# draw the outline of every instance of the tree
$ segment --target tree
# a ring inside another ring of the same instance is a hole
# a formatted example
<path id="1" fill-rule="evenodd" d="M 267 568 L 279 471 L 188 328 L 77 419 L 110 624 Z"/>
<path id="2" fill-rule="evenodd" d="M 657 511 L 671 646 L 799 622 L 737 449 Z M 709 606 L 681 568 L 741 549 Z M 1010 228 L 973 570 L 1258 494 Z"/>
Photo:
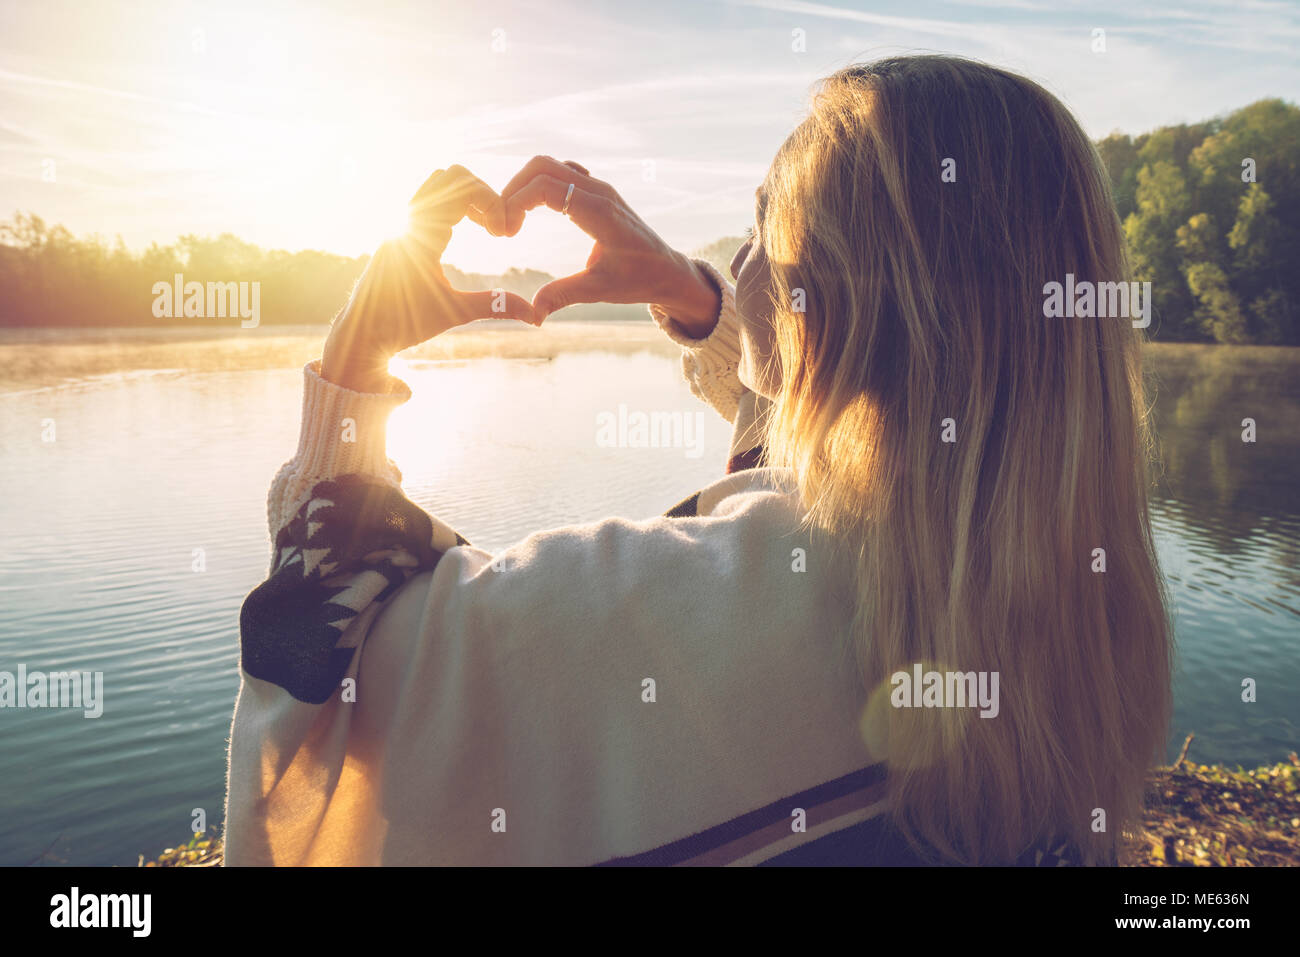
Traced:
<path id="1" fill-rule="evenodd" d="M 1187 289 L 1183 261 L 1176 243 L 1176 231 L 1187 219 L 1191 200 L 1181 170 L 1169 160 L 1158 160 L 1141 168 L 1137 174 L 1136 211 L 1130 214 L 1123 225 L 1136 280 L 1151 282 L 1158 322 L 1156 329 L 1162 338 L 1179 339 L 1200 338 L 1202 334 L 1193 316 L 1195 304 Z"/>

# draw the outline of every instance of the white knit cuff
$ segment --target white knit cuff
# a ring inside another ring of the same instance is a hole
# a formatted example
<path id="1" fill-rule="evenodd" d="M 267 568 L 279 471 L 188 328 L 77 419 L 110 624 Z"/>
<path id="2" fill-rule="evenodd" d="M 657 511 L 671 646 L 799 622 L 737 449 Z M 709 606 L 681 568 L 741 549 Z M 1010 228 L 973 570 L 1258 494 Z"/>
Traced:
<path id="1" fill-rule="evenodd" d="M 356 473 L 375 476 L 400 487 L 401 472 L 386 454 L 386 422 L 393 409 L 409 400 L 412 394 L 408 384 L 389 375 L 387 393 L 359 393 L 334 384 L 320 376 L 320 360 L 313 360 L 304 367 L 303 409 L 298 446 L 294 457 L 283 466 L 273 481 L 268 498 L 268 517 L 273 533 L 289 521 L 316 483 L 345 474 Z"/>
<path id="2" fill-rule="evenodd" d="M 706 401 L 728 421 L 734 421 L 740 397 L 747 390 L 736 376 L 741 357 L 740 326 L 735 304 L 734 287 L 710 264 L 703 260 L 694 260 L 710 276 L 722 295 L 718 321 L 709 336 L 698 339 L 689 336 L 663 308 L 655 304 L 649 306 L 651 316 L 670 339 L 682 347 L 683 372 L 694 394 Z"/>
<path id="3" fill-rule="evenodd" d="M 390 471 L 390 462 L 386 453 L 386 430 L 388 417 L 393 410 L 410 399 L 412 392 L 406 383 L 392 376 L 388 377 L 389 392 L 383 393 L 361 393 L 336 385 L 320 375 L 320 360 L 313 360 L 304 367 L 304 389 L 302 425 L 295 460 L 296 470 L 319 480 L 349 473 L 388 476 Z"/>
<path id="4" fill-rule="evenodd" d="M 662 330 L 676 343 L 699 357 L 701 361 L 701 368 L 705 368 L 738 363 L 740 358 L 739 326 L 735 308 L 734 287 L 706 260 L 693 261 L 708 274 L 721 294 L 721 304 L 717 323 L 711 333 L 703 338 L 693 338 L 658 304 L 649 304 L 650 313 Z"/>

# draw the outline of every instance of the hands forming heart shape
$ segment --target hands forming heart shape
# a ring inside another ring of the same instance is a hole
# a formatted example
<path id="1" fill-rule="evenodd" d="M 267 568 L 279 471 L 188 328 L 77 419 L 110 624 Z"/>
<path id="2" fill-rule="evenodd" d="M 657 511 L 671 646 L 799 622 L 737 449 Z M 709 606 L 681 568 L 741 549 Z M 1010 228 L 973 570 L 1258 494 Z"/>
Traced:
<path id="1" fill-rule="evenodd" d="M 382 391 L 388 359 L 397 352 L 458 326 L 481 318 L 513 318 L 538 326 L 552 312 L 569 305 L 595 302 L 660 304 L 686 328 L 710 328 L 718 310 L 719 292 L 692 261 L 669 247 L 637 215 L 608 183 L 595 179 L 581 165 L 540 156 L 529 161 L 500 194 L 460 165 L 434 172 L 410 201 L 410 232 L 406 237 L 383 244 L 373 257 L 346 308 L 334 322 L 322 357 L 322 376 L 360 391 Z M 527 212 L 540 206 L 564 213 L 595 241 L 585 269 L 545 284 L 530 303 L 514 293 L 499 291 L 468 292 L 452 288 L 439 262 L 456 224 L 466 217 L 497 237 L 517 235 Z"/>

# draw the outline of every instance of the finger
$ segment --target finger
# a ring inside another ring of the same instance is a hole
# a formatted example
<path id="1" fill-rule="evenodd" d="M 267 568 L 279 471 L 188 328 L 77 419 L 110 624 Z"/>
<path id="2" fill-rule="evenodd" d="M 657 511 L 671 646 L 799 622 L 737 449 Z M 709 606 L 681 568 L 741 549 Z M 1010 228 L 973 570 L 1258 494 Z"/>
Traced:
<path id="1" fill-rule="evenodd" d="M 526 209 L 505 202 L 506 231 L 505 235 L 512 236 L 516 235 L 522 226 Z M 583 177 L 590 177 L 590 173 L 584 166 L 574 161 L 565 161 L 562 165 L 578 173 Z M 502 193 L 503 201 L 507 193 Z"/>
<path id="2" fill-rule="evenodd" d="M 462 323 L 482 319 L 513 319 L 532 324 L 540 324 L 540 320 L 531 304 L 519 295 L 501 289 L 477 292 L 451 291 L 457 302 L 459 315 Z"/>
<path id="3" fill-rule="evenodd" d="M 439 168 L 432 173 L 412 197 L 408 204 L 414 204 L 431 190 L 435 188 L 437 184 L 446 173 L 445 169 Z"/>
<path id="4" fill-rule="evenodd" d="M 511 209 L 509 202 L 510 197 L 540 175 L 550 175 L 567 183 L 572 182 L 591 193 L 613 199 L 618 195 L 609 184 L 591 177 L 586 168 L 572 161 L 562 163 L 549 156 L 536 156 L 527 163 L 510 181 L 500 194 L 506 202 L 508 211 L 508 228 L 517 233 L 522 223 L 522 213 L 517 208 Z"/>
<path id="5" fill-rule="evenodd" d="M 538 289 L 533 298 L 533 307 L 539 324 L 550 314 L 568 306 L 581 303 L 590 303 L 603 301 L 603 285 L 599 278 L 590 272 L 585 270 L 578 273 L 549 282 Z"/>
<path id="6" fill-rule="evenodd" d="M 494 198 L 487 210 L 480 208 L 477 204 L 472 204 L 467 208 L 466 217 L 485 229 L 490 234 L 496 236 L 510 235 L 505 218 L 505 207 L 503 201 L 493 193 Z"/>
<path id="7" fill-rule="evenodd" d="M 612 224 L 613 205 L 608 199 L 588 192 L 584 187 L 574 184 L 572 195 L 568 194 L 571 183 L 543 173 L 521 188 L 506 202 L 507 218 L 520 217 L 527 211 L 543 205 L 558 212 L 565 212 L 575 224 L 594 239 L 598 239 L 607 231 L 604 227 Z"/>
<path id="8" fill-rule="evenodd" d="M 570 181 L 578 180 L 578 185 L 598 194 L 612 196 L 614 192 L 612 186 L 592 177 L 584 167 L 572 161 L 563 163 L 549 156 L 535 156 L 524 165 L 501 192 L 502 198 L 507 198 L 537 176 L 543 174 L 550 175 Z"/>
<path id="9" fill-rule="evenodd" d="M 480 179 L 461 166 L 453 166 L 429 177 L 412 198 L 410 203 L 413 225 L 417 228 L 431 228 L 454 225 L 467 215 L 492 233 L 499 235 L 505 230 L 504 203 L 499 195 Z"/>

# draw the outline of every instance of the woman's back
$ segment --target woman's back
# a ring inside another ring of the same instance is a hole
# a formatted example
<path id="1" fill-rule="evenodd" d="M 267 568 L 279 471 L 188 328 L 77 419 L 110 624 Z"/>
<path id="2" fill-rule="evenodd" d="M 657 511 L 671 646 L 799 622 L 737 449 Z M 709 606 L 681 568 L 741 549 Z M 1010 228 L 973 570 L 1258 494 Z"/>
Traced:
<path id="1" fill-rule="evenodd" d="M 1147 441 L 1137 322 L 1093 311 L 1062 323 L 1042 301 L 1056 281 L 1116 286 L 1128 278 L 1121 233 L 1095 151 L 1063 106 L 1028 80 L 967 61 L 919 56 L 841 72 L 828 80 L 808 120 L 786 141 L 758 195 L 755 232 L 732 263 L 737 285 L 665 248 L 612 190 L 576 165 L 535 158 L 500 198 L 462 169 L 436 173 L 418 196 L 434 197 L 426 247 L 440 252 L 470 197 L 497 228 L 541 203 L 571 215 L 599 241 L 587 272 L 544 286 L 553 308 L 597 294 L 637 302 L 664 293 L 677 303 L 651 312 L 681 350 L 691 388 L 734 425 L 729 475 L 661 518 L 556 528 L 492 557 L 405 499 L 383 443 L 387 413 L 411 392 L 378 370 L 377 356 L 427 335 L 425 314 L 463 320 L 488 299 L 427 283 L 429 300 L 407 310 L 409 249 L 375 259 L 327 346 L 324 363 L 307 365 L 301 445 L 273 484 L 268 504 L 275 549 L 270 578 L 246 599 L 241 618 L 243 680 L 232 733 L 226 851 L 229 863 L 400 863 L 830 862 L 1107 863 L 1140 804 L 1143 773 L 1164 739 L 1169 703 L 1170 636 L 1146 508 Z M 367 334 L 357 362 L 331 362 L 356 328 Z"/>

